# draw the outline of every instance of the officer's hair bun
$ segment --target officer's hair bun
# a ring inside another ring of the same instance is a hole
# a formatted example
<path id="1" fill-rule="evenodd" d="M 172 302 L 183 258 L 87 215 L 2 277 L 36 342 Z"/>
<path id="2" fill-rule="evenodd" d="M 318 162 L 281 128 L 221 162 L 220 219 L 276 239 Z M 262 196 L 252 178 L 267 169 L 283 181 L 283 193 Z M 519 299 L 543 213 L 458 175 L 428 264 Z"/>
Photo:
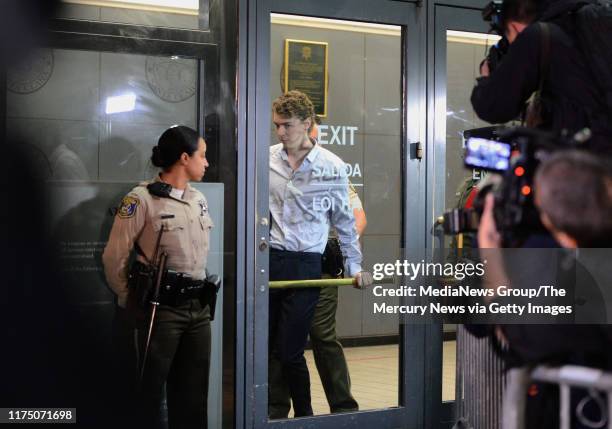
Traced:
<path id="1" fill-rule="evenodd" d="M 165 161 L 161 153 L 159 146 L 154 146 L 152 150 L 152 152 L 151 161 L 153 165 L 159 168 L 166 168 L 167 166 Z"/>
<path id="2" fill-rule="evenodd" d="M 152 150 L 151 162 L 155 166 L 166 170 L 173 166 L 180 158 L 184 152 L 191 157 L 198 149 L 200 136 L 197 131 L 185 126 L 178 125 L 168 128 L 160 137 L 158 143 Z"/>

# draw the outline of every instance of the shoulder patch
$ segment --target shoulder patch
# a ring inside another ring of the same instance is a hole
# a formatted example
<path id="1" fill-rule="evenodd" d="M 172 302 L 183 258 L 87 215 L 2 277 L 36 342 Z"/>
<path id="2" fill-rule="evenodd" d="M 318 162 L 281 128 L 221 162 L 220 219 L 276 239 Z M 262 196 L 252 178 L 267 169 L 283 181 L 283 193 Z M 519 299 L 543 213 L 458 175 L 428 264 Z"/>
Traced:
<path id="1" fill-rule="evenodd" d="M 119 218 L 125 219 L 133 217 L 140 202 L 138 198 L 134 196 L 128 195 L 123 198 L 117 214 Z"/>

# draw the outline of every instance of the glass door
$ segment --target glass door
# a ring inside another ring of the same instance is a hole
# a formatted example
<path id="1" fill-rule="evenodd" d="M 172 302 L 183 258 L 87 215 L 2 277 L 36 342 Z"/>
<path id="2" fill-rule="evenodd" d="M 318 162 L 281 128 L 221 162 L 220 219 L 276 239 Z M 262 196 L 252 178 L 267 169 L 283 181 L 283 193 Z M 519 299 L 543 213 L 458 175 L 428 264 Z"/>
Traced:
<path id="1" fill-rule="evenodd" d="M 419 94 L 419 33 L 415 23 L 415 4 L 384 1 L 377 5 L 356 0 L 349 10 L 321 0 L 304 3 L 269 0 L 257 2 L 256 76 L 254 134 L 257 162 L 257 218 L 252 348 L 253 394 L 246 426 L 263 427 L 273 426 L 302 427 L 314 418 L 320 428 L 349 423 L 358 427 L 384 424 L 390 427 L 421 427 L 423 391 L 422 327 L 402 325 L 398 316 L 376 312 L 377 305 L 399 303 L 399 298 L 378 298 L 371 289 L 363 290 L 342 286 L 322 287 L 311 302 L 312 312 L 301 319 L 292 315 L 288 303 L 305 289 L 282 290 L 277 283 L 269 284 L 270 277 L 278 278 L 279 251 L 294 251 L 307 248 L 308 257 L 323 251 L 331 225 L 342 235 L 342 226 L 335 213 L 345 213 L 356 221 L 363 270 L 371 271 L 374 264 L 402 259 L 407 243 L 418 248 L 418 227 L 406 221 L 418 219 L 418 190 L 408 199 L 408 193 L 416 187 L 422 168 L 409 143 L 421 140 Z M 291 173 L 286 167 L 289 126 L 284 122 L 295 117 L 304 125 L 304 119 L 274 104 L 296 102 L 278 98 L 288 91 L 298 91 L 312 102 L 318 126 L 309 132 L 313 149 L 308 153 L 339 164 L 337 169 L 317 165 L 315 157 L 306 177 L 330 179 L 328 183 L 302 182 L 300 166 Z M 291 350 L 305 357 L 299 371 L 290 366 L 298 366 L 301 356 L 291 362 L 284 348 L 291 340 L 306 343 Z M 350 189 L 354 197 L 344 207 L 334 207 L 336 194 Z M 303 411 L 303 400 L 294 394 L 309 388 L 312 417 Z M 289 171 L 280 193 L 277 178 L 285 171 Z M 399 286 L 400 279 L 394 279 L 386 287 Z M 303 334 L 303 341 L 294 338 Z"/>
<path id="2" fill-rule="evenodd" d="M 429 160 L 433 173 L 430 183 L 432 224 L 431 247 L 438 249 L 468 248 L 471 243 L 469 234 L 463 234 L 461 238 L 446 236 L 436 220 L 449 210 L 465 206 L 473 187 L 483 177 L 480 171 L 466 168 L 463 163 L 465 142 L 464 131 L 491 126 L 478 118 L 472 108 L 470 98 L 476 79 L 480 75 L 479 67 L 489 48 L 498 41 L 499 37 L 488 33 L 489 25 L 482 20 L 481 10 L 436 5 L 435 10 L 434 59 L 434 103 L 433 138 L 434 156 Z M 445 324 L 442 328 L 442 387 L 441 391 L 443 416 L 447 424 L 453 420 L 452 405 L 463 396 L 462 372 L 459 366 L 467 359 L 457 351 L 457 325 Z"/>

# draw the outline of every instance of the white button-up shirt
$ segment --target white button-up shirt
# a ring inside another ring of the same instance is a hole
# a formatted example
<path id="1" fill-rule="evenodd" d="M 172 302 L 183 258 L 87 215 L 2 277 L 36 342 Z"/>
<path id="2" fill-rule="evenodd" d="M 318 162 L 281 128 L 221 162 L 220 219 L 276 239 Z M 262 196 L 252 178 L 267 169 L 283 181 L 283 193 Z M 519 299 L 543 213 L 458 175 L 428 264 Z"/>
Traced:
<path id="1" fill-rule="evenodd" d="M 269 183 L 270 193 L 269 203 L 271 216 L 270 243 L 271 247 L 279 250 L 324 253 L 330 228 L 334 227 L 337 231 L 341 249 L 345 259 L 345 270 L 351 277 L 361 271 L 362 256 L 358 240 L 354 216 L 349 200 L 349 184 L 344 161 L 316 143 L 295 172 L 290 165 L 287 154 L 280 143 L 270 147 L 270 179 Z"/>

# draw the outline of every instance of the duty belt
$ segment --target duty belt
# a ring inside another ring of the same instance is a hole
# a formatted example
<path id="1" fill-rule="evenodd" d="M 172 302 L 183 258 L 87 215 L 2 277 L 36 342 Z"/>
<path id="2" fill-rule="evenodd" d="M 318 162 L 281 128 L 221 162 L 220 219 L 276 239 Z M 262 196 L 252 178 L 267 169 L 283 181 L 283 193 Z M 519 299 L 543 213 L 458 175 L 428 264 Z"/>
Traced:
<path id="1" fill-rule="evenodd" d="M 179 306 L 184 304 L 193 299 L 199 299 L 202 306 L 210 305 L 211 320 L 214 320 L 214 313 L 219 282 L 212 282 L 205 279 L 201 280 L 194 279 L 186 273 L 182 273 L 171 270 L 165 270 L 160 287 L 160 292 L 158 300 L 160 304 L 171 306 Z M 150 303 L 151 297 L 153 280 L 155 273 L 149 266 L 136 260 L 129 275 L 129 281 L 130 293 L 136 296 L 135 301 L 144 308 Z"/>
<path id="2" fill-rule="evenodd" d="M 201 298 L 203 290 L 207 285 L 205 280 L 196 280 L 192 278 L 187 274 L 178 272 L 171 270 L 167 270 L 164 274 L 162 281 L 162 286 L 160 289 L 160 304 L 173 305 L 178 305 L 192 299 L 197 299 Z"/>

